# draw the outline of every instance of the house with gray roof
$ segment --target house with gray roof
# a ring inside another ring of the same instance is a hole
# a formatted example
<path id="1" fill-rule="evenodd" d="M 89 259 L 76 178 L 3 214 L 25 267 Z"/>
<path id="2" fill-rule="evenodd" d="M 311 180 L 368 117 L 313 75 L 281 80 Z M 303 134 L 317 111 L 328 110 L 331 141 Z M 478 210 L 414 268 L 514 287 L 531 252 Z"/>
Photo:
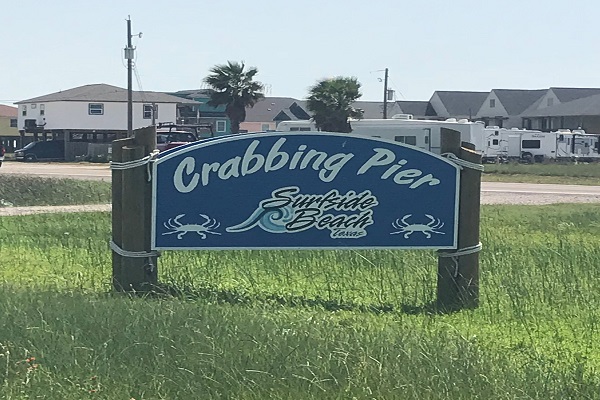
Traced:
<path id="1" fill-rule="evenodd" d="M 542 97 L 522 113 L 522 126 L 527 128 L 548 131 L 559 129 L 576 129 L 584 124 L 590 125 L 590 115 L 583 114 L 579 115 L 569 115 L 569 113 L 576 112 L 572 106 L 554 108 L 560 105 L 564 105 L 572 103 L 577 107 L 582 107 L 588 111 L 594 108 L 594 101 L 593 96 L 600 95 L 600 88 L 573 88 L 551 87 L 547 91 Z M 564 110 L 568 110 L 568 113 L 564 115 L 559 115 Z"/>
<path id="2" fill-rule="evenodd" d="M 560 129 L 583 129 L 588 133 L 600 134 L 600 93 L 580 98 L 550 106 L 533 108 L 522 113 L 523 123 L 532 129 L 536 129 L 544 131 L 552 131 Z"/>
<path id="3" fill-rule="evenodd" d="M 246 120 L 241 125 L 241 129 L 248 132 L 259 131 L 275 130 L 278 123 L 282 121 L 309 120 L 313 115 L 308 109 L 305 101 L 287 97 L 265 97 L 251 108 L 247 108 L 246 113 Z M 397 114 L 412 114 L 415 119 L 429 119 L 436 118 L 436 112 L 428 101 L 391 101 L 387 103 L 387 116 L 390 118 Z M 363 118 L 368 119 L 379 119 L 383 118 L 383 109 L 384 105 L 382 101 L 355 101 L 352 106 L 363 111 Z"/>
<path id="4" fill-rule="evenodd" d="M 476 120 L 483 121 L 486 126 L 496 126 L 508 128 L 520 128 L 522 124 L 521 114 L 539 100 L 543 96 L 547 93 L 547 89 L 533 90 L 505 89 L 493 89 L 483 102 L 475 117 Z"/>
<path id="5" fill-rule="evenodd" d="M 435 91 L 429 101 L 439 120 L 440 119 L 454 118 L 459 119 L 473 119 L 481 107 L 490 92 L 456 91 Z"/>
<path id="6" fill-rule="evenodd" d="M 253 132 L 275 130 L 278 122 L 286 120 L 309 119 L 310 116 L 306 109 L 305 102 L 289 97 L 265 97 L 259 101 L 252 107 L 246 109 L 246 120 L 240 124 L 240 131 Z"/>
<path id="7" fill-rule="evenodd" d="M 363 110 L 363 119 L 382 119 L 383 117 L 384 104 L 383 101 L 355 101 L 352 105 L 353 108 Z M 387 117 L 390 118 L 394 115 L 403 113 L 399 105 L 395 102 L 391 101 L 387 103 Z"/>
<path id="8" fill-rule="evenodd" d="M 394 102 L 399 106 L 402 114 L 409 114 L 413 115 L 413 118 L 422 120 L 425 119 L 437 119 L 438 117 L 433 107 L 429 101 L 410 101 L 403 100 Z"/>
<path id="9" fill-rule="evenodd" d="M 65 140 L 66 159 L 71 159 L 87 150 L 87 143 L 94 142 L 108 143 L 116 138 L 126 135 L 128 123 L 127 119 L 128 93 L 126 89 L 106 84 L 90 84 L 24 100 L 15 103 L 18 107 L 17 123 L 23 145 L 28 141 L 48 138 Z M 141 91 L 133 91 L 133 129 L 161 122 L 177 122 L 177 105 L 182 104 L 197 104 L 195 101 L 159 92 Z M 70 145 L 68 144 L 79 142 L 81 146 Z"/>

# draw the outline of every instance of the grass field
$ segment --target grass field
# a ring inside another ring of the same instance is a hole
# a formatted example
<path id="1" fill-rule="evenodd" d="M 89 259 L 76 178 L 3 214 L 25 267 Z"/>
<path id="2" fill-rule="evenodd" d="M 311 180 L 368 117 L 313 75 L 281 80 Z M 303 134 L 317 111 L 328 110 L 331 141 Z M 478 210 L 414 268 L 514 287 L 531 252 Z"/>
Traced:
<path id="1" fill-rule="evenodd" d="M 559 184 L 600 185 L 600 163 L 584 163 L 574 164 L 552 163 L 530 164 L 511 163 L 507 164 L 485 164 L 485 171 L 482 177 L 483 181 L 506 182 L 540 183 Z"/>
<path id="2" fill-rule="evenodd" d="M 50 179 L 38 177 L 11 175 L 2 175 L 0 183 L 0 207 L 19 206 L 69 205 L 80 204 L 95 204 L 110 203 L 111 199 L 111 182 L 92 181 L 68 179 Z"/>
<path id="3" fill-rule="evenodd" d="M 160 260 L 160 280 L 181 290 L 178 297 L 137 298 L 110 294 L 110 214 L 104 213 L 0 217 L 0 373 L 0 399 L 193 399 L 197 398 L 262 399 L 596 399 L 600 390 L 600 238 L 600 205 L 557 205 L 553 206 L 486 206 L 482 207 L 481 306 L 475 310 L 439 316 L 427 310 L 435 296 L 436 258 L 432 251 L 281 251 L 165 252 Z"/>

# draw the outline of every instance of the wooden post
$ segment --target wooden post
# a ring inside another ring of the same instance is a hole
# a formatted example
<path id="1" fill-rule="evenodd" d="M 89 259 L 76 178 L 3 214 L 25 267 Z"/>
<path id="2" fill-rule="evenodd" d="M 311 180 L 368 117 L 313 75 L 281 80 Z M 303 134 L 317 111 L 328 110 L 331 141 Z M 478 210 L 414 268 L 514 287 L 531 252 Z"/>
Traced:
<path id="1" fill-rule="evenodd" d="M 479 252 L 474 253 L 454 258 L 447 257 L 438 257 L 437 305 L 440 311 L 452 311 L 464 308 L 476 308 L 479 304 Z M 479 245 L 480 202 L 481 178 L 481 171 L 470 168 L 464 167 L 460 173 L 459 218 L 458 235 L 458 250 Z M 441 152 L 454 154 L 461 159 L 477 164 L 481 164 L 481 156 L 474 151 L 474 146 L 469 143 L 463 143 L 464 147 L 461 147 L 460 132 L 448 129 L 441 128 Z M 454 264 L 457 259 L 458 265 Z"/>
<path id="2" fill-rule="evenodd" d="M 112 170 L 112 239 L 115 244 L 123 249 L 122 234 L 122 214 L 122 192 L 123 170 Z M 123 257 L 114 251 L 112 252 L 113 280 L 113 287 L 117 290 L 123 290 L 120 283 L 123 279 Z M 127 138 L 113 141 L 112 146 L 112 160 L 115 162 L 123 162 L 123 147 L 133 144 L 133 138 Z"/>
<path id="3" fill-rule="evenodd" d="M 152 182 L 148 180 L 146 174 L 143 180 L 143 226 L 140 225 L 144 233 L 144 249 L 147 253 L 151 251 L 151 234 L 152 204 Z M 150 127 L 141 128 L 134 131 L 134 136 L 136 144 L 144 147 L 144 156 L 151 154 L 156 148 L 157 143 L 156 126 L 148 126 Z M 154 256 L 145 260 L 151 262 L 147 267 L 145 272 L 149 283 L 154 286 L 157 284 L 158 276 L 158 257 Z M 144 166 L 144 171 L 148 170 Z"/>
<path id="4" fill-rule="evenodd" d="M 133 252 L 150 252 L 152 187 L 146 176 L 147 167 L 145 165 L 132 168 L 112 171 L 113 209 L 113 242 L 123 250 Z M 115 290 L 120 291 L 149 292 L 157 283 L 157 257 L 125 257 L 113 252 L 113 285 Z M 117 140 L 113 142 L 113 162 L 125 162 L 138 160 L 143 158 L 156 148 L 156 134 L 154 126 L 136 130 L 133 138 Z"/>

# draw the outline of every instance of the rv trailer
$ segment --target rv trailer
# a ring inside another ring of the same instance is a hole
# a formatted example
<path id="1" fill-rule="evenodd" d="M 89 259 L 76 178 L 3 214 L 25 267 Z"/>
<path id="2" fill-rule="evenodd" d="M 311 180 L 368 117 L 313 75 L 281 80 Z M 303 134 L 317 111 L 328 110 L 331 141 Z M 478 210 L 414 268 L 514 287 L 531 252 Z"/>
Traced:
<path id="1" fill-rule="evenodd" d="M 531 162 L 541 162 L 545 160 L 577 158 L 581 160 L 590 159 L 590 160 L 599 159 L 599 143 L 598 136 L 579 131 L 561 130 L 554 132 L 546 132 L 513 128 L 509 129 L 489 126 L 484 129 L 485 134 L 484 143 L 482 150 L 484 162 L 516 160 Z"/>
<path id="2" fill-rule="evenodd" d="M 575 130 L 571 131 L 567 129 L 561 129 L 556 132 L 556 154 L 557 158 L 571 159 L 575 159 L 583 161 L 595 161 L 600 160 L 600 138 L 598 135 L 588 134 L 581 130 Z"/>
<path id="3" fill-rule="evenodd" d="M 546 159 L 556 158 L 556 135 L 551 132 L 545 132 L 534 130 L 523 130 L 516 128 L 508 129 L 495 126 L 489 126 L 484 129 L 485 136 L 482 150 L 484 162 L 496 161 L 521 160 L 529 162 L 540 162 Z"/>
<path id="4" fill-rule="evenodd" d="M 353 134 L 363 135 L 391 140 L 414 146 L 439 154 L 441 150 L 441 128 L 449 128 L 460 132 L 462 141 L 474 144 L 477 151 L 483 147 L 484 127 L 482 123 L 463 120 L 449 119 L 444 121 L 432 120 L 417 120 L 406 118 L 393 118 L 389 119 L 371 119 L 349 120 Z M 299 121 L 283 121 L 279 123 L 276 130 L 283 132 L 317 131 L 317 127 L 312 120 L 303 120 Z"/>

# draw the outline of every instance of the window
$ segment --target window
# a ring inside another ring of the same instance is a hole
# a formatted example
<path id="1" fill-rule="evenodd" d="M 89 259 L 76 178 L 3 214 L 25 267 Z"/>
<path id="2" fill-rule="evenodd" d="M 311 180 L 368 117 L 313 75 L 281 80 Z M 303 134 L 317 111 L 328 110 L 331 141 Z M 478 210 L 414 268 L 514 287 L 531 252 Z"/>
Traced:
<path id="1" fill-rule="evenodd" d="M 44 104 L 40 104 L 39 112 L 41 116 L 45 115 L 45 106 Z"/>
<path id="2" fill-rule="evenodd" d="M 417 143 L 416 139 L 416 136 L 406 136 L 405 139 L 405 144 L 414 145 L 415 147 Z"/>
<path id="3" fill-rule="evenodd" d="M 553 106 L 553 100 L 555 99 L 551 98 L 548 98 L 547 101 L 547 105 L 548 107 Z"/>
<path id="4" fill-rule="evenodd" d="M 290 131 L 309 131 L 312 129 L 309 127 L 292 127 L 291 126 Z"/>
<path id="5" fill-rule="evenodd" d="M 491 108 L 495 108 L 495 99 L 490 99 L 489 102 L 489 107 Z"/>
<path id="6" fill-rule="evenodd" d="M 494 144 L 492 145 L 498 145 L 499 143 L 498 139 L 493 139 L 492 143 Z"/>
<path id="7" fill-rule="evenodd" d="M 27 107 L 28 106 L 24 105 L 22 107 L 22 116 L 27 116 Z"/>
<path id="8" fill-rule="evenodd" d="M 262 124 L 261 129 L 262 131 L 266 131 L 270 130 L 270 124 Z"/>
<path id="9" fill-rule="evenodd" d="M 37 105 L 38 104 L 33 103 L 35 104 L 31 104 L 31 109 L 36 109 Z"/>
<path id="10" fill-rule="evenodd" d="M 10 121 L 10 127 L 13 128 L 17 128 L 18 126 L 17 118 L 11 118 Z"/>
<path id="11" fill-rule="evenodd" d="M 226 132 L 226 121 L 222 120 L 218 120 L 217 122 L 216 120 L 216 131 L 220 133 Z"/>
<path id="12" fill-rule="evenodd" d="M 89 106 L 89 115 L 103 115 L 104 113 L 103 104 L 101 103 L 89 103 L 88 108 Z"/>
<path id="13" fill-rule="evenodd" d="M 525 149 L 539 149 L 541 145 L 541 141 L 539 140 L 523 140 L 522 143 L 522 148 Z"/>
<path id="14" fill-rule="evenodd" d="M 157 118 L 158 116 L 158 105 L 147 104 L 143 104 L 143 118 L 146 119 L 152 119 L 153 115 L 153 111 L 154 113 L 154 117 Z"/>
<path id="15" fill-rule="evenodd" d="M 416 146 L 416 136 L 395 136 L 395 138 L 394 140 L 398 142 L 403 143 L 410 145 Z"/>

